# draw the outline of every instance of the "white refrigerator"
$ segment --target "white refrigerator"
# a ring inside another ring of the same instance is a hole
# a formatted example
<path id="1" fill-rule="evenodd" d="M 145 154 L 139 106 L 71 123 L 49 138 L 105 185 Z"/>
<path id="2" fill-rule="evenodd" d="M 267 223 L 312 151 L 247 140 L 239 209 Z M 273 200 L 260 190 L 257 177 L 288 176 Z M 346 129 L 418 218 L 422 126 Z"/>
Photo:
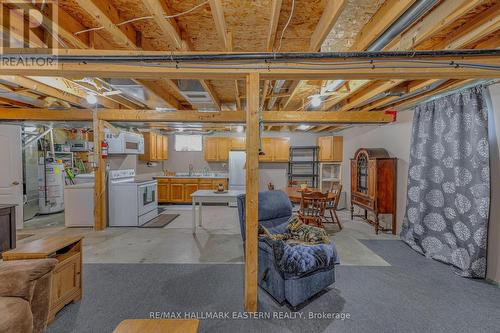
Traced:
<path id="1" fill-rule="evenodd" d="M 246 160 L 246 151 L 229 151 L 229 190 L 240 190 L 244 191 L 246 186 L 246 172 L 245 168 Z"/>

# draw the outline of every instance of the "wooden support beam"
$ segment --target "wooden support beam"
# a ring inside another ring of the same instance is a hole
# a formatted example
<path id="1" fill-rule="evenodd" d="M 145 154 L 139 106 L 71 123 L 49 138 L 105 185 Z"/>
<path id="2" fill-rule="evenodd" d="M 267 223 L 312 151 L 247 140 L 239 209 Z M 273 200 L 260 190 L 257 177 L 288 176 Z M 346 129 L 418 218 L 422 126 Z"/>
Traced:
<path id="1" fill-rule="evenodd" d="M 222 5 L 220 0 L 210 0 L 209 2 L 213 18 L 214 18 L 216 30 L 220 40 L 221 40 L 224 49 L 228 50 L 228 39 L 225 19 L 223 10 Z"/>
<path id="2" fill-rule="evenodd" d="M 246 133 L 246 177 L 245 228 L 245 311 L 252 312 L 257 312 L 257 308 L 258 256 L 258 198 L 259 176 L 259 148 L 260 144 L 259 123 L 259 76 L 256 72 L 248 75 L 246 84 L 247 94 Z"/>
<path id="3" fill-rule="evenodd" d="M 245 123 L 245 111 L 231 111 L 203 112 L 187 110 L 164 112 L 150 110 L 98 109 L 98 118 L 110 122 L 181 122 L 204 123 L 217 123 L 240 124 Z M 280 124 L 313 124 L 368 123 L 386 123 L 392 121 L 392 116 L 380 111 L 366 112 L 342 112 L 320 111 L 267 111 L 262 113 L 264 124 L 276 126 Z M 69 109 L 65 110 L 37 109 L 32 108 L 22 109 L 0 108 L 0 120 L 22 120 L 45 121 L 93 121 L 92 110 L 88 109 Z"/>
<path id="4" fill-rule="evenodd" d="M 95 114 L 93 118 L 94 132 L 94 146 L 97 152 L 96 160 L 97 164 L 94 168 L 95 177 L 94 186 L 94 230 L 99 231 L 104 230 L 107 226 L 106 196 L 106 160 L 102 158 L 101 144 L 104 140 L 104 120 L 99 120 Z"/>
<path id="5" fill-rule="evenodd" d="M 355 79 L 377 80 L 400 79 L 426 79 L 441 78 L 456 79 L 479 78 L 498 78 L 498 70 L 494 68 L 458 67 L 454 66 L 438 67 L 415 67 L 409 68 L 401 67 L 401 63 L 396 62 L 386 62 L 383 66 L 377 67 L 375 62 L 374 68 L 369 66 L 353 70 L 349 68 L 328 68 L 314 69 L 296 68 L 292 65 L 283 64 L 278 68 L 259 68 L 250 70 L 237 68 L 192 68 L 158 67 L 144 66 L 140 64 L 134 65 L 83 63 L 62 63 L 57 67 L 37 66 L 21 67 L 5 63 L 0 69 L 0 75 L 49 76 L 78 77 L 86 76 L 90 73 L 98 77 L 116 78 L 157 79 L 161 78 L 178 79 L 242 79 L 250 72 L 258 73 L 263 80 L 300 80 Z M 500 57 L 484 57 L 480 60 L 468 58 L 456 61 L 480 64 L 499 65 Z M 452 58 L 441 58 L 440 61 L 450 61 Z"/>
<path id="6" fill-rule="evenodd" d="M 350 48 L 350 51 L 364 51 L 392 25 L 416 0 L 386 0 L 368 22 L 363 27 L 357 35 L 353 44 Z"/>
<path id="7" fill-rule="evenodd" d="M 272 2 L 272 6 L 269 26 L 268 33 L 267 32 L 266 51 L 268 52 L 272 52 L 273 50 L 276 37 L 277 28 L 280 16 L 282 5 L 282 0 L 273 0 Z"/>
<path id="8" fill-rule="evenodd" d="M 327 2 L 319 21 L 311 37 L 309 48 L 310 51 L 315 52 L 320 50 L 322 44 L 332 29 L 341 13 L 346 3 L 346 0 L 327 0 Z"/>

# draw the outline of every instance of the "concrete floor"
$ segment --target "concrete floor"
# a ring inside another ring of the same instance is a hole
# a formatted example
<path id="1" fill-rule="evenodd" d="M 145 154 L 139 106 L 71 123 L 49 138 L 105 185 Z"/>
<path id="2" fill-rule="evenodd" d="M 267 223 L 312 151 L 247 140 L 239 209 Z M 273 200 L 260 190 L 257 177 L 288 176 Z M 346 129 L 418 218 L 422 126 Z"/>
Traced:
<path id="1" fill-rule="evenodd" d="M 197 233 L 193 236 L 191 227 L 192 223 L 192 215 L 191 206 L 171 205 L 166 207 L 164 213 L 175 213 L 181 215 L 164 228 L 134 228 L 130 227 L 108 228 L 104 231 L 96 232 L 89 228 L 64 228 L 64 214 L 57 214 L 35 218 L 25 223 L 25 228 L 17 233 L 30 235 L 18 243 L 28 242 L 41 237 L 54 234 L 65 235 L 81 234 L 85 236 L 84 243 L 84 263 L 221 263 L 230 264 L 243 262 L 243 250 L 238 221 L 237 209 L 224 206 L 205 206 L 203 210 L 203 227 L 197 229 Z M 341 265 L 374 266 L 390 266 L 387 262 L 359 241 L 363 239 L 380 239 L 394 240 L 400 237 L 387 234 L 375 235 L 372 227 L 358 219 L 351 221 L 347 211 L 340 211 L 339 216 L 344 229 L 339 231 L 337 226 L 327 225 L 326 229 L 331 236 L 337 248 L 341 261 Z"/>

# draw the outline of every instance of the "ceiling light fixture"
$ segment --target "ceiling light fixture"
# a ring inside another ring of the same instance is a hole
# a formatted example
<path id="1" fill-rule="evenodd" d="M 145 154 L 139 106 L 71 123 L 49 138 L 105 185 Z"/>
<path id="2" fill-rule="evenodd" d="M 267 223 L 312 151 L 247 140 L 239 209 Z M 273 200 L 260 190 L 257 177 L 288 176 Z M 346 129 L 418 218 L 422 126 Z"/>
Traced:
<path id="1" fill-rule="evenodd" d="M 93 105 L 97 103 L 97 97 L 94 95 L 90 95 L 90 94 L 86 96 L 86 100 L 89 104 Z"/>

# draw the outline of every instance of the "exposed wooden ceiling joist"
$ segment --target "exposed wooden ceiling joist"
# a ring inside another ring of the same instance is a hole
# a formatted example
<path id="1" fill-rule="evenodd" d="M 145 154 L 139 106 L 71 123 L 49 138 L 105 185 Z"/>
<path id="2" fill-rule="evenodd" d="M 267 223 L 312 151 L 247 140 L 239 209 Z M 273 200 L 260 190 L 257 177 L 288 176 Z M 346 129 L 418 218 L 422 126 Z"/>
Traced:
<path id="1" fill-rule="evenodd" d="M 345 0 L 327 0 L 326 6 L 320 19 L 311 37 L 309 48 L 309 52 L 315 52 L 320 50 L 321 46 L 333 27 L 344 7 L 346 2 Z M 297 88 L 300 86 L 300 82 L 293 82 L 289 87 L 288 91 L 291 95 L 283 102 L 282 108 L 287 108 L 289 104 L 295 96 Z"/>
<path id="2" fill-rule="evenodd" d="M 97 0 L 75 0 L 81 8 L 85 10 L 89 16 L 90 16 L 106 31 L 111 35 L 113 42 L 124 48 L 131 49 L 138 49 L 136 42 L 136 33 L 132 26 L 128 24 L 117 26 L 117 23 L 123 22 L 117 9 L 110 4 Z"/>
<path id="3" fill-rule="evenodd" d="M 315 52 L 320 50 L 321 46 L 337 20 L 343 9 L 345 5 L 346 1 L 344 0 L 327 0 L 326 6 L 323 11 L 323 13 L 311 37 L 309 51 Z"/>
<path id="4" fill-rule="evenodd" d="M 266 51 L 268 52 L 272 52 L 273 50 L 274 44 L 275 42 L 277 29 L 281 11 L 282 5 L 282 0 L 273 0 L 272 2 L 272 6 L 269 26 L 267 36 L 266 47 Z"/>
<path id="5" fill-rule="evenodd" d="M 420 20 L 409 29 L 398 36 L 385 47 L 384 50 L 408 50 L 413 49 L 419 44 L 437 32 L 450 24 L 463 15 L 483 2 L 485 0 L 444 0 L 426 16 Z"/>
<path id="6" fill-rule="evenodd" d="M 228 45 L 229 43 L 227 33 L 226 23 L 222 6 L 220 0 L 210 0 L 209 2 L 213 18 L 214 18 L 216 30 L 219 37 L 225 50 L 228 50 Z"/>
<path id="7" fill-rule="evenodd" d="M 369 21 L 361 30 L 358 34 L 353 44 L 350 48 L 350 51 L 364 51 L 392 25 L 416 0 L 386 0 Z"/>
<path id="8" fill-rule="evenodd" d="M 163 32 L 166 37 L 170 39 L 171 44 L 178 50 L 187 50 L 188 48 L 186 44 L 182 39 L 180 34 L 179 29 L 176 23 L 170 19 L 165 18 L 165 16 L 170 14 L 168 9 L 163 1 L 159 0 L 142 0 L 143 5 L 147 8 L 148 12 L 153 16 L 153 18 L 157 25 Z"/>

